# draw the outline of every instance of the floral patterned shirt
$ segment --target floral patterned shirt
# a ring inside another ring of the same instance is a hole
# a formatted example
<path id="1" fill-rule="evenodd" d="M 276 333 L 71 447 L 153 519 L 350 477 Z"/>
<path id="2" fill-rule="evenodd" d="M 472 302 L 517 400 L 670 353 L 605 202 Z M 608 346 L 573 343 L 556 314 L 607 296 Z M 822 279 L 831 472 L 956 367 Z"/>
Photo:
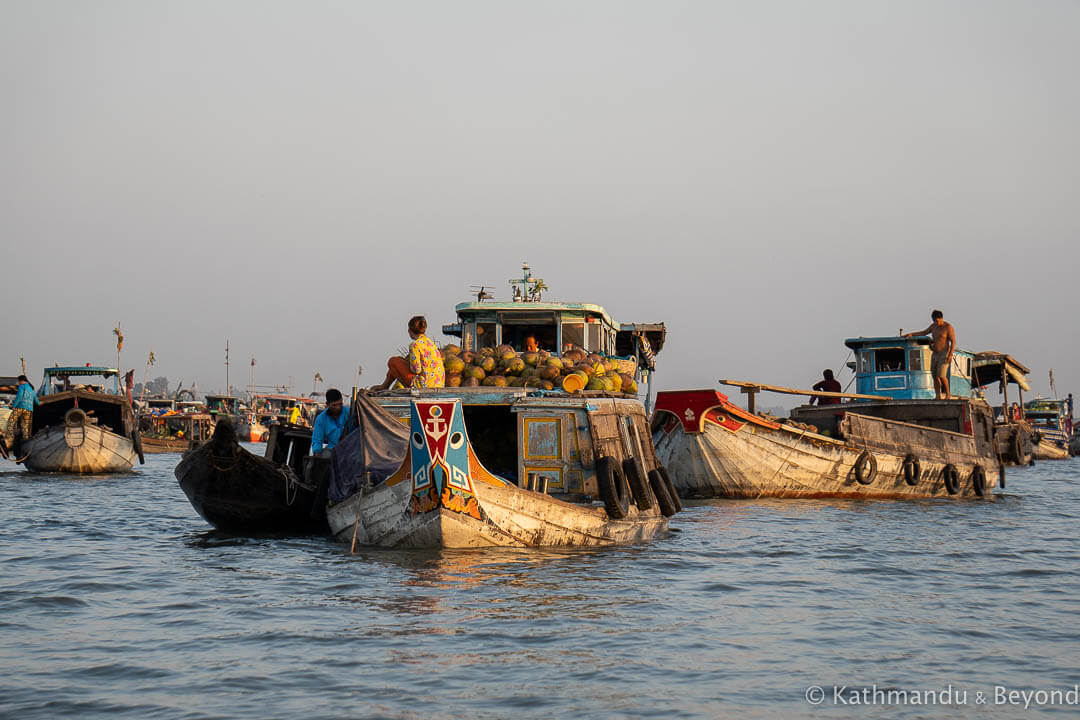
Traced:
<path id="1" fill-rule="evenodd" d="M 410 343 L 408 358 L 411 372 L 415 374 L 412 385 L 414 387 L 442 388 L 445 384 L 445 372 L 441 353 L 433 341 L 425 335 L 421 335 Z"/>

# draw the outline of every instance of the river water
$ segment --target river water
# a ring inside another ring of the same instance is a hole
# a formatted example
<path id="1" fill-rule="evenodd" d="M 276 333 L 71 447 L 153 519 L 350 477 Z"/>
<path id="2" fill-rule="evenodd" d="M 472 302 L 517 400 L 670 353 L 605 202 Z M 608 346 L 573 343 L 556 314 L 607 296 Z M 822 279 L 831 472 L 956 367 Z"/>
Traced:
<path id="1" fill-rule="evenodd" d="M 157 455 L 132 474 L 85 478 L 30 474 L 9 463 L 0 464 L 0 716 L 16 718 L 442 718 L 979 717 L 1006 718 L 1045 713 L 1080 714 L 1073 688 L 1080 680 L 1080 459 L 1010 470 L 1007 491 L 992 501 L 715 501 L 691 505 L 673 520 L 671 536 L 647 545 L 596 550 L 399 552 L 365 550 L 356 554 L 322 537 L 251 538 L 220 536 L 194 513 L 171 473 L 178 455 Z"/>

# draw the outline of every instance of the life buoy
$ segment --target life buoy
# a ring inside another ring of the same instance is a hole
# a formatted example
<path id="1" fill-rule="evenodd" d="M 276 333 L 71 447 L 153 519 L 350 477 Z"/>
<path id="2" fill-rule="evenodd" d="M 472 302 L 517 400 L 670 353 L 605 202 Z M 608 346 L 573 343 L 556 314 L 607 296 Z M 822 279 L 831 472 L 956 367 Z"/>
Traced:
<path id="1" fill-rule="evenodd" d="M 674 506 L 677 512 L 682 511 L 683 507 L 681 500 L 665 466 L 659 466 L 658 469 L 671 498 Z"/>
<path id="2" fill-rule="evenodd" d="M 71 408 L 65 413 L 64 420 L 66 426 L 74 428 L 82 426 L 86 424 L 88 419 L 86 412 L 79 408 Z"/>
<path id="3" fill-rule="evenodd" d="M 648 480 L 656 498 L 661 512 L 664 517 L 670 517 L 678 511 L 667 488 L 659 469 L 653 469 L 648 474 Z"/>
<path id="4" fill-rule="evenodd" d="M 978 497 L 984 497 L 986 490 L 986 475 L 985 471 L 981 465 L 975 465 L 972 471 L 971 476 L 973 490 Z"/>
<path id="5" fill-rule="evenodd" d="M 605 505 L 606 510 L 609 516 L 616 519 L 620 519 L 626 517 L 629 511 L 629 494 L 624 476 L 618 463 L 610 456 L 602 456 L 597 462 L 596 468 L 598 491 Z"/>
<path id="6" fill-rule="evenodd" d="M 857 482 L 863 485 L 870 485 L 874 480 L 877 473 L 877 463 L 875 458 L 868 450 L 864 450 L 857 459 L 854 466 L 854 475 Z"/>
<path id="7" fill-rule="evenodd" d="M 955 495 L 960 490 L 959 473 L 955 465 L 951 464 L 947 464 L 942 470 L 942 477 L 944 481 L 945 488 L 949 495 Z"/>
<path id="8" fill-rule="evenodd" d="M 653 494 L 645 477 L 640 462 L 634 458 L 627 458 L 623 460 L 622 469 L 635 503 L 639 510 L 645 511 L 651 509 L 655 504 Z"/>
<path id="9" fill-rule="evenodd" d="M 917 485 L 921 477 L 921 467 L 919 459 L 916 455 L 910 453 L 904 458 L 902 467 L 903 475 L 906 484 L 910 486 Z"/>

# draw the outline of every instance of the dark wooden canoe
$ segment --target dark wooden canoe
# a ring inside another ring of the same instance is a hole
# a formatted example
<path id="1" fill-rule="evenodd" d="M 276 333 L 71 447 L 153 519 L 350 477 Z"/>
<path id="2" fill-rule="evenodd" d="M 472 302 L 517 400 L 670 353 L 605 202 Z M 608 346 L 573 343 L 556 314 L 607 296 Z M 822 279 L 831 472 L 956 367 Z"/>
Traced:
<path id="1" fill-rule="evenodd" d="M 325 510 L 326 488 L 303 479 L 304 460 L 310 451 L 311 429 L 284 425 L 275 427 L 267 447 L 267 457 L 261 457 L 246 450 L 237 443 L 235 428 L 229 420 L 220 418 L 210 441 L 185 453 L 174 473 L 181 487 L 200 516 L 221 531 L 240 533 L 304 534 L 328 532 Z"/>

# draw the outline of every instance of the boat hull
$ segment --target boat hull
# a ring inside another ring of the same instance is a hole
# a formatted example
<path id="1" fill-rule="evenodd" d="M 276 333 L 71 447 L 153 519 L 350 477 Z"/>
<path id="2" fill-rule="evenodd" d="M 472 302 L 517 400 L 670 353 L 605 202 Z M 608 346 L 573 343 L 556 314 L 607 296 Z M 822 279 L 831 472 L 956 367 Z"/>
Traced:
<path id="1" fill-rule="evenodd" d="M 643 510 L 628 502 L 624 515 L 613 518 L 599 501 L 568 502 L 537 490 L 526 489 L 489 472 L 480 461 L 467 436 L 460 399 L 441 398 L 436 400 L 412 400 L 410 412 L 411 435 L 398 470 L 379 484 L 365 486 L 327 509 L 327 521 L 335 538 L 346 543 L 389 548 L 446 548 L 573 546 L 610 545 L 648 541 L 667 532 L 668 521 L 656 503 Z"/>
<path id="2" fill-rule="evenodd" d="M 512 485 L 475 484 L 478 512 L 475 516 L 443 504 L 431 511 L 413 514 L 409 507 L 412 496 L 410 483 L 389 481 L 371 490 L 356 494 L 327 510 L 327 518 L 333 537 L 342 542 L 387 548 L 466 548 L 489 547 L 597 546 L 645 542 L 667 533 L 667 519 L 658 512 L 640 513 L 632 506 L 628 517 L 618 520 L 610 518 L 602 506 L 582 506 L 561 501 L 542 493 L 525 490 Z"/>
<path id="3" fill-rule="evenodd" d="M 901 426 L 909 448 L 859 445 L 825 436 L 806 427 L 781 424 L 753 415 L 728 402 L 723 394 L 701 391 L 714 397 L 684 409 L 682 418 L 671 413 L 654 423 L 657 459 L 666 464 L 679 495 L 688 498 L 880 498 L 880 499 L 916 499 L 933 497 L 976 497 L 976 465 L 985 477 L 983 495 L 998 484 L 998 466 L 972 453 L 964 435 L 896 422 L 888 423 L 892 433 Z M 877 418 L 860 417 L 850 412 L 847 423 L 876 427 L 885 422 Z M 917 477 L 905 476 L 905 459 L 910 453 L 919 459 Z M 946 485 L 947 464 L 957 468 L 957 484 L 951 494 Z M 687 418 L 684 410 L 691 409 L 693 418 Z M 865 453 L 874 459 L 860 461 Z M 658 409 L 665 399 L 658 397 Z"/>
<path id="4" fill-rule="evenodd" d="M 174 470 L 174 474 L 196 512 L 217 529 L 228 532 L 247 533 L 317 533 L 326 531 L 326 519 L 315 489 L 300 480 L 296 472 L 287 465 L 271 461 L 248 452 L 224 433 L 225 439 L 215 430 L 215 439 L 187 452 Z"/>
<path id="5" fill-rule="evenodd" d="M 60 472 L 86 474 L 120 472 L 132 470 L 137 454 L 132 438 L 121 436 L 91 423 L 73 426 L 63 425 L 44 428 L 23 443 L 24 465 L 27 469 L 37 472 Z"/>
<path id="6" fill-rule="evenodd" d="M 191 448 L 191 441 L 186 439 L 164 438 L 143 435 L 142 440 L 143 452 L 152 454 L 165 453 L 181 453 L 185 452 Z"/>
<path id="7" fill-rule="evenodd" d="M 1035 460 L 1063 460 L 1070 457 L 1069 447 L 1060 442 L 1043 437 L 1034 447 L 1033 455 Z"/>

